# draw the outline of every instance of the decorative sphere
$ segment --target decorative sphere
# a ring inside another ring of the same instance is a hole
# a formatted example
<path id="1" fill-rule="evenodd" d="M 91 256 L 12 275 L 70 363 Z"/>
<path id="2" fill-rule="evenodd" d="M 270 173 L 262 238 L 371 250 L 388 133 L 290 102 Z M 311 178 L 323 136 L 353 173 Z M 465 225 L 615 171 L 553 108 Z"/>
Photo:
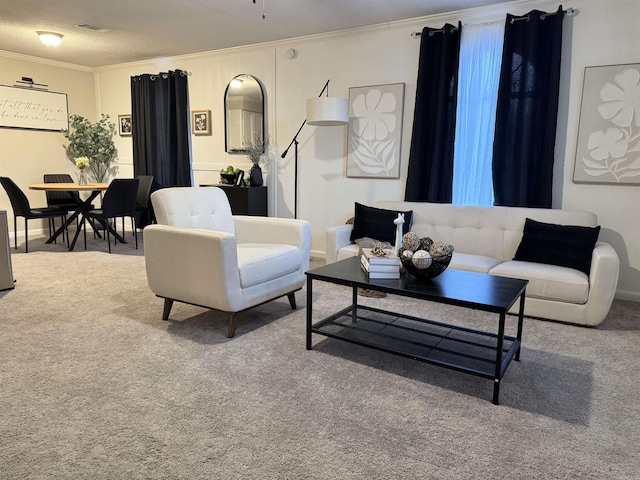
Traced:
<path id="1" fill-rule="evenodd" d="M 408 232 L 403 235 L 402 241 L 402 245 L 405 249 L 413 251 L 417 250 L 420 246 L 420 239 L 416 233 L 412 232 Z"/>
<path id="2" fill-rule="evenodd" d="M 432 257 L 428 251 L 422 250 L 418 250 L 412 255 L 411 261 L 415 267 L 420 270 L 424 270 L 428 268 L 432 263 Z"/>
<path id="3" fill-rule="evenodd" d="M 453 252 L 453 247 L 450 245 L 442 241 L 434 241 L 429 250 L 429 252 L 432 257 L 443 257 L 451 255 Z"/>
<path id="4" fill-rule="evenodd" d="M 433 241 L 430 237 L 424 237 L 420 239 L 420 244 L 419 248 L 423 250 L 429 251 L 430 248 L 434 242 Z"/>
<path id="5" fill-rule="evenodd" d="M 434 242 L 435 246 L 432 245 L 433 252 L 440 253 L 445 252 L 440 256 L 436 256 L 431 252 L 422 249 L 418 249 L 414 252 L 403 248 L 399 251 L 399 255 L 403 269 L 409 274 L 415 277 L 419 280 L 429 280 L 439 275 L 446 270 L 452 258 L 454 247 L 443 242 Z"/>

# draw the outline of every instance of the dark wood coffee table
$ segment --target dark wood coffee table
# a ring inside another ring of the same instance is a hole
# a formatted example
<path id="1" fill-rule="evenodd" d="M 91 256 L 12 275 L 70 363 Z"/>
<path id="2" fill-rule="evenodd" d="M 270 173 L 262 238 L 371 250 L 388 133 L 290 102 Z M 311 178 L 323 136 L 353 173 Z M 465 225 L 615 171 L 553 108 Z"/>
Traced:
<path id="1" fill-rule="evenodd" d="M 529 281 L 450 269 L 431 280 L 419 280 L 405 272 L 400 279 L 388 280 L 370 280 L 360 267 L 360 257 L 351 257 L 307 272 L 307 284 L 306 349 L 312 350 L 312 334 L 314 333 L 490 379 L 494 380 L 493 403 L 499 404 L 500 383 L 512 359 L 519 360 L 521 346 L 525 293 Z M 400 296 L 459 306 L 499 314 L 498 333 L 483 331 L 424 318 L 420 318 L 358 304 L 357 288 L 362 288 Z M 352 300 L 350 305 L 316 323 L 312 323 L 313 280 L 343 285 L 352 287 Z M 520 299 L 516 337 L 505 335 L 505 323 L 507 311 Z"/>

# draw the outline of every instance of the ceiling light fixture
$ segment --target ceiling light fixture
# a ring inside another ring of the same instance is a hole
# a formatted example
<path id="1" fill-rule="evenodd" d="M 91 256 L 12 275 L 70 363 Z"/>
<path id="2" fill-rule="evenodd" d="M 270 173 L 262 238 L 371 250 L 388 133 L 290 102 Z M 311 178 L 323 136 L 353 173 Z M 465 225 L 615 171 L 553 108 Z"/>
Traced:
<path id="1" fill-rule="evenodd" d="M 59 46 L 64 35 L 54 32 L 38 31 L 37 34 L 41 42 L 46 45 L 51 46 Z"/>

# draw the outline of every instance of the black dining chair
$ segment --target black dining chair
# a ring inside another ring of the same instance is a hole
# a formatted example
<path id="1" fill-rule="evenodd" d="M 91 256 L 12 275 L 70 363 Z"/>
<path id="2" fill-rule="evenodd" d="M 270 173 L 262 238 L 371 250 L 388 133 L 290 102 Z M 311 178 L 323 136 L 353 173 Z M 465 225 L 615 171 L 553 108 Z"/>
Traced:
<path id="1" fill-rule="evenodd" d="M 111 220 L 115 228 L 115 219 L 121 217 L 130 217 L 132 218 L 136 249 L 138 248 L 137 230 L 135 227 L 136 199 L 139 183 L 139 179 L 113 179 L 105 192 L 101 209 L 93 209 L 83 214 L 82 227 L 84 231 L 84 242 L 86 250 L 86 233 L 85 222 L 94 220 L 103 226 L 107 237 L 109 254 L 111 251 L 111 247 L 110 236 L 115 232 L 110 225 Z M 114 244 L 118 238 L 114 237 Z"/>
<path id="2" fill-rule="evenodd" d="M 83 202 L 77 191 L 46 191 L 47 206 L 51 207 L 55 207 L 66 210 L 68 212 L 75 212 Z M 44 183 L 75 183 L 70 174 L 44 174 L 43 179 Z M 79 227 L 79 219 L 76 219 L 76 226 Z M 94 209 L 93 204 L 89 208 Z M 68 229 L 66 232 L 68 241 Z M 55 230 L 55 222 L 53 227 Z"/>
<path id="3" fill-rule="evenodd" d="M 139 181 L 139 183 L 136 200 L 136 226 L 142 228 L 147 225 L 153 223 L 153 215 L 151 206 L 150 195 L 154 180 L 154 176 L 150 175 L 137 175 L 136 177 Z"/>
<path id="4" fill-rule="evenodd" d="M 15 249 L 17 249 L 17 217 L 24 217 L 25 221 L 25 252 L 28 253 L 28 220 L 37 219 L 49 219 L 49 228 L 51 229 L 53 219 L 60 217 L 63 222 L 66 221 L 67 210 L 56 207 L 42 207 L 32 208 L 25 193 L 8 177 L 0 177 L 0 182 L 4 188 L 9 198 L 14 214 L 14 237 Z"/>
<path id="5" fill-rule="evenodd" d="M 77 191 L 46 191 L 47 205 L 51 207 L 65 208 L 68 211 L 74 211 L 83 203 Z M 44 183 L 75 183 L 70 174 L 44 174 L 43 177 Z"/>
<path id="6" fill-rule="evenodd" d="M 141 228 L 153 222 L 152 221 L 152 216 L 153 218 L 150 196 L 154 180 L 154 177 L 150 175 L 137 175 L 135 178 L 139 180 L 138 190 L 136 200 L 135 228 L 133 218 L 131 220 L 132 234 L 134 229 Z M 124 216 L 122 219 L 122 236 L 125 237 L 125 231 Z"/>

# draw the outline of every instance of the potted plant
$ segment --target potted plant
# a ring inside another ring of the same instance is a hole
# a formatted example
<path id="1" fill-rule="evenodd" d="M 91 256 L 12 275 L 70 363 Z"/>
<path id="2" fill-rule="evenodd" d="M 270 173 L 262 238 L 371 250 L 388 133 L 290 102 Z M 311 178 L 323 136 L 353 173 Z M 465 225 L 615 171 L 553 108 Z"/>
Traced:
<path id="1" fill-rule="evenodd" d="M 63 135 L 71 143 L 64 147 L 68 158 L 75 164 L 77 158 L 86 157 L 89 161 L 87 168 L 97 183 L 103 183 L 108 176 L 116 157 L 116 150 L 113 138 L 115 131 L 115 125 L 109 121 L 109 115 L 102 114 L 98 122 L 93 123 L 81 115 L 74 114 L 69 116 L 70 128 L 62 130 Z"/>

